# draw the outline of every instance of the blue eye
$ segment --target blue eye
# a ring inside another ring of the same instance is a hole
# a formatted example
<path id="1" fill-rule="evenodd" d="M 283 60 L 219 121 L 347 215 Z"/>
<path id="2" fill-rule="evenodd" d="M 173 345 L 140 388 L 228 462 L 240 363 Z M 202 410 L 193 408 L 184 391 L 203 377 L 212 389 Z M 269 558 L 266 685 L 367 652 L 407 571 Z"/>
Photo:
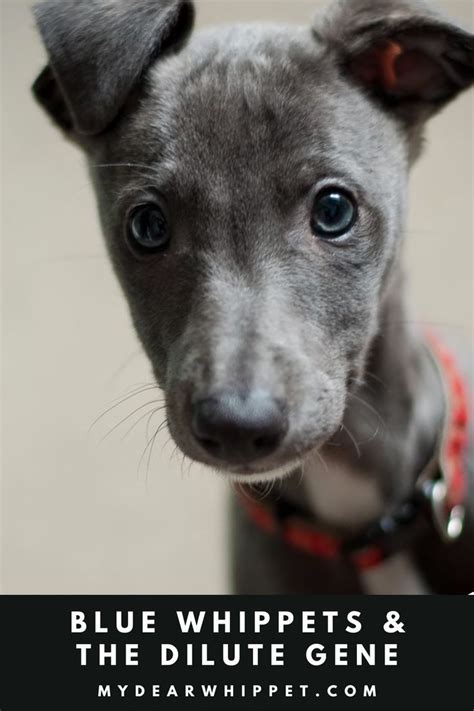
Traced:
<path id="1" fill-rule="evenodd" d="M 168 222 L 163 211 L 158 205 L 152 203 L 135 208 L 130 217 L 128 229 L 130 240 L 144 252 L 155 253 L 164 250 L 168 245 L 170 241 L 170 232 Z"/>
<path id="2" fill-rule="evenodd" d="M 332 188 L 322 192 L 316 197 L 313 209 L 311 224 L 312 229 L 315 235 L 327 240 L 336 239 L 349 232 L 355 223 L 357 218 L 357 208 L 353 199 L 347 194 L 337 189 Z"/>

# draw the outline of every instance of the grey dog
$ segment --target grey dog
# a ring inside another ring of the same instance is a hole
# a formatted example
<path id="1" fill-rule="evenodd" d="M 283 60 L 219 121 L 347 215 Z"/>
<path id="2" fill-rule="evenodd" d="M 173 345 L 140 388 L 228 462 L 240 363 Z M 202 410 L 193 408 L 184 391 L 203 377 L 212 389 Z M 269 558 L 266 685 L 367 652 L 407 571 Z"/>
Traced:
<path id="1" fill-rule="evenodd" d="M 50 61 L 34 85 L 35 96 L 67 137 L 80 146 L 87 156 L 109 254 L 130 306 L 134 325 L 165 395 L 170 432 L 183 453 L 237 481 L 244 491 L 232 511 L 232 565 L 235 592 L 257 593 L 470 592 L 474 590 L 474 497 L 472 433 L 462 449 L 465 496 L 449 508 L 447 474 L 440 463 L 443 433 L 447 431 L 450 389 L 424 333 L 407 320 L 401 260 L 409 171 L 420 154 L 427 120 L 474 82 L 474 36 L 417 0 L 338 0 L 310 26 L 241 25 L 193 33 L 194 6 L 184 0 L 49 0 L 36 6 L 35 15 Z M 376 565 L 355 566 L 365 553 L 383 552 Z"/>

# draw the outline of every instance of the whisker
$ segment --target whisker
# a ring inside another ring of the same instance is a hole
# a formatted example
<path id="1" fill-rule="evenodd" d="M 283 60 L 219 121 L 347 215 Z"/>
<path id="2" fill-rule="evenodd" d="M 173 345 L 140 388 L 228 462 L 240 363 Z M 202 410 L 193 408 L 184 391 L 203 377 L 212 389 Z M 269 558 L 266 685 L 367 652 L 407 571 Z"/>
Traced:
<path id="1" fill-rule="evenodd" d="M 158 389 L 157 385 L 152 386 L 144 387 L 138 390 L 127 395 L 117 402 L 113 404 L 97 417 L 88 428 L 88 434 L 90 434 L 93 428 L 110 412 L 133 397 L 153 389 Z M 154 402 L 162 402 L 157 400 Z"/>
<path id="2" fill-rule="evenodd" d="M 364 376 L 370 377 L 371 379 L 379 384 L 383 387 L 388 391 L 388 385 L 379 377 L 375 375 L 375 374 L 368 371 L 365 371 Z"/>
<path id="3" fill-rule="evenodd" d="M 264 499 L 266 499 L 270 497 L 276 487 L 277 480 L 275 479 L 274 479 L 269 482 L 268 490 L 265 494 Z"/>
<path id="4" fill-rule="evenodd" d="M 231 488 L 236 487 L 244 497 L 251 501 L 253 501 L 253 497 L 250 493 L 251 488 L 239 481 L 235 482 L 233 482 L 229 479 L 229 483 L 231 487 Z"/>
<path id="5" fill-rule="evenodd" d="M 184 453 L 181 452 L 181 461 L 180 474 L 182 479 L 184 479 L 184 466 L 186 458 L 184 454 Z"/>
<path id="6" fill-rule="evenodd" d="M 254 484 L 250 484 L 250 488 L 254 495 L 254 498 L 259 501 L 264 501 L 270 494 L 273 487 L 273 482 L 272 481 L 268 482 L 265 482 L 262 488 L 258 485 Z"/>
<path id="7" fill-rule="evenodd" d="M 300 468 L 300 472 L 297 487 L 301 487 L 303 483 L 305 475 L 305 469 L 307 461 L 308 460 L 303 458 L 301 459 Z"/>
<path id="8" fill-rule="evenodd" d="M 167 440 L 164 444 L 162 449 L 164 450 L 167 446 L 169 443 L 173 442 L 173 439 L 171 435 L 170 435 Z"/>
<path id="9" fill-rule="evenodd" d="M 137 408 L 131 413 L 129 414 L 115 425 L 109 431 L 100 441 L 100 443 L 104 442 L 120 425 L 127 421 L 134 415 L 142 410 L 146 407 L 156 404 L 159 401 L 153 400 L 155 401 L 150 401 L 144 404 Z"/>
<path id="10" fill-rule="evenodd" d="M 133 361 L 143 353 L 143 349 L 141 347 L 133 351 L 117 370 L 112 374 L 108 381 L 109 384 L 113 383 Z"/>
<path id="11" fill-rule="evenodd" d="M 327 463 L 322 455 L 317 448 L 313 451 L 314 455 L 318 458 L 326 471 L 327 474 L 329 474 L 329 468 Z"/>
<path id="12" fill-rule="evenodd" d="M 346 425 L 342 424 L 342 430 L 348 435 L 354 446 L 358 457 L 359 459 L 361 456 L 361 451 L 358 443 L 356 439 L 352 433 L 347 427 Z"/>
<path id="13" fill-rule="evenodd" d="M 128 397 L 137 393 L 142 392 L 145 388 L 154 389 L 160 390 L 159 386 L 153 382 L 149 383 L 145 382 L 143 383 L 139 383 L 135 384 L 132 388 L 121 396 L 112 401 L 112 404 L 118 400 L 124 397 Z M 160 398 L 163 400 L 165 398 Z"/>
<path id="14" fill-rule="evenodd" d="M 374 441 L 377 437 L 380 431 L 380 427 L 378 424 L 377 427 L 375 431 L 367 441 L 361 442 L 362 445 L 366 445 L 369 444 Z"/>
<path id="15" fill-rule="evenodd" d="M 139 460 L 137 470 L 137 476 L 139 477 L 140 473 L 140 469 L 143 461 L 153 440 L 154 437 L 158 434 L 159 428 L 158 428 L 156 432 L 153 436 L 147 443 L 143 452 Z"/>
<path id="16" fill-rule="evenodd" d="M 189 463 L 188 465 L 188 469 L 186 473 L 187 478 L 188 477 L 190 476 L 192 467 L 195 463 L 191 458 L 187 457 Z"/>
<path id="17" fill-rule="evenodd" d="M 148 440 L 150 436 L 150 426 L 153 419 L 155 413 L 154 412 L 150 412 L 147 420 L 145 432 L 146 432 L 146 440 Z"/>
<path id="18" fill-rule="evenodd" d="M 139 417 L 135 422 L 126 432 L 121 438 L 121 441 L 124 441 L 131 433 L 147 416 L 149 417 L 152 415 L 156 414 L 158 411 L 164 409 L 162 408 L 155 408 L 150 411 L 148 411 Z"/>
<path id="19" fill-rule="evenodd" d="M 145 485 L 147 493 L 149 493 L 148 490 L 149 473 L 154 445 L 159 432 L 159 428 L 158 427 L 152 439 L 151 446 L 149 450 L 149 452 L 147 462 L 147 467 L 145 479 Z"/>
<path id="20" fill-rule="evenodd" d="M 371 393 L 374 395 L 377 395 L 377 391 L 375 387 L 376 386 L 370 385 L 363 379 L 362 380 L 356 379 L 351 379 L 353 380 L 349 380 L 349 385 L 352 386 L 356 386 L 358 389 L 363 388 L 361 389 L 366 389 Z M 365 377 L 364 375 L 363 378 Z"/>
<path id="21" fill-rule="evenodd" d="M 158 428 L 158 434 L 167 427 L 169 426 L 169 421 L 167 417 L 165 417 L 165 418 L 161 423 Z M 149 418 L 146 428 L 147 436 L 148 438 L 148 433 L 151 420 L 154 415 L 154 413 L 152 413 Z"/>
<path id="22" fill-rule="evenodd" d="M 178 445 L 175 445 L 174 449 L 170 457 L 170 462 L 172 462 L 173 458 L 176 456 L 179 451 Z"/>
<path id="23" fill-rule="evenodd" d="M 362 398 L 354 394 L 349 392 L 347 396 L 359 402 L 363 405 L 376 416 L 384 427 L 388 427 L 380 414 L 373 406 L 368 403 Z"/>

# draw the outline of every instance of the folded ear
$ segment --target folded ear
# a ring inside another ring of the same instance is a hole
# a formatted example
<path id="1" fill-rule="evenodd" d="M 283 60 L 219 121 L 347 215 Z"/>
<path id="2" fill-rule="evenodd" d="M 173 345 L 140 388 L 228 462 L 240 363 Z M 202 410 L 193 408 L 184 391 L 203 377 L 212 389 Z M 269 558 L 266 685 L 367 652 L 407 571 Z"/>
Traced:
<path id="1" fill-rule="evenodd" d="M 419 117 L 425 118 L 474 83 L 474 36 L 443 17 L 421 0 L 339 0 L 321 24 L 315 26 L 315 32 L 326 43 L 333 47 L 344 70 L 357 82 L 372 92 L 406 118 L 413 120 Z"/>
<path id="2" fill-rule="evenodd" d="M 194 8 L 191 0 L 48 0 L 37 5 L 34 11 L 37 23 L 49 56 L 49 64 L 32 87 L 34 94 L 53 119 L 64 129 L 90 135 L 98 134 L 107 128 L 117 116 L 132 91 L 155 59 L 167 50 L 183 43 L 191 31 L 194 19 Z"/>

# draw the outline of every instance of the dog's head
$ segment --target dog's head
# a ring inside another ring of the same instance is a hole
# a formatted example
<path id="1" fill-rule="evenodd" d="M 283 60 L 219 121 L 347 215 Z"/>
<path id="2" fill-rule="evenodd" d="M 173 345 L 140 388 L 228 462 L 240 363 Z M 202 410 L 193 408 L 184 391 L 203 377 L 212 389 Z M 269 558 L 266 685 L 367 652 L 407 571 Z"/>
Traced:
<path id="1" fill-rule="evenodd" d="M 311 27 L 239 26 L 192 34 L 193 6 L 183 0 L 51 0 L 36 7 L 36 18 L 49 54 L 49 64 L 34 86 L 37 98 L 67 134 L 84 148 L 89 160 L 109 252 L 131 308 L 135 326 L 166 396 L 171 433 L 183 452 L 194 459 L 249 479 L 288 472 L 306 452 L 322 445 L 340 427 L 351 382 L 361 376 L 398 255 L 405 211 L 407 170 L 418 153 L 425 120 L 474 81 L 474 38 L 413 0 L 351 0 L 335 2 L 327 15 Z"/>

